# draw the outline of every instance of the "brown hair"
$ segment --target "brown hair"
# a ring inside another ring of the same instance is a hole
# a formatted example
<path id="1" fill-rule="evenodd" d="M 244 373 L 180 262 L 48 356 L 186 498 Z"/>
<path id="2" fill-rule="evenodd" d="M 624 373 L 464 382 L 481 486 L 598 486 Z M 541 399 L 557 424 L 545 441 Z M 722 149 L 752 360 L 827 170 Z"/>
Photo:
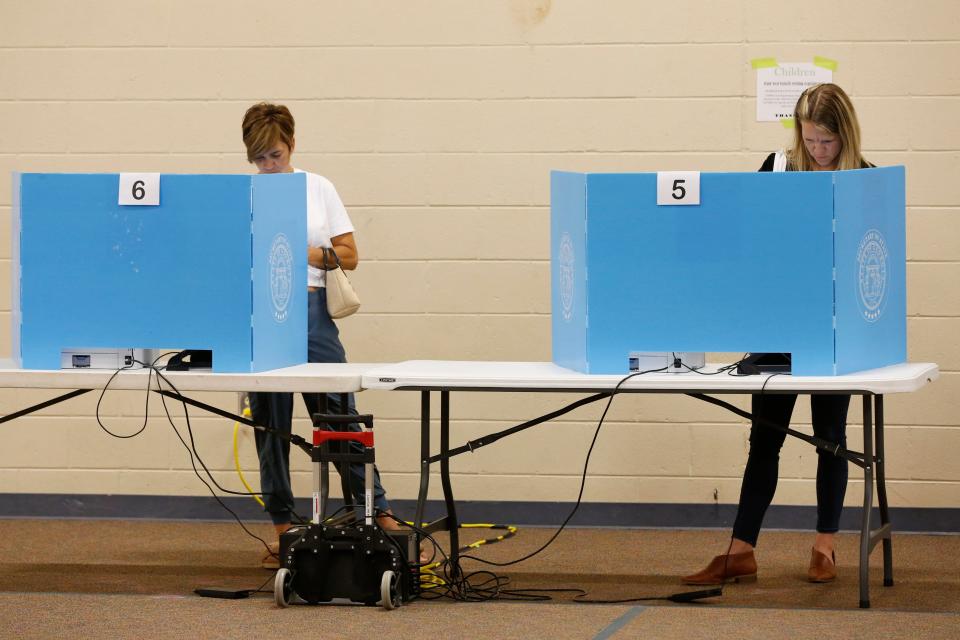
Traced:
<path id="1" fill-rule="evenodd" d="M 795 130 L 792 148 L 788 155 L 792 169 L 798 171 L 814 170 L 815 162 L 810 156 L 804 144 L 801 125 L 801 121 L 807 121 L 839 137 L 841 146 L 837 161 L 837 170 L 859 169 L 873 166 L 862 157 L 860 143 L 860 129 L 854 107 L 849 97 L 839 86 L 831 83 L 824 83 L 809 87 L 800 96 L 794 110 L 794 118 Z"/>
<path id="2" fill-rule="evenodd" d="M 294 119 L 288 108 L 282 105 L 276 105 L 265 102 L 260 102 L 247 109 L 242 122 L 242 137 L 247 150 L 247 161 L 252 163 L 254 158 L 267 152 L 279 142 L 286 144 L 292 152 L 293 147 L 295 124 Z"/>

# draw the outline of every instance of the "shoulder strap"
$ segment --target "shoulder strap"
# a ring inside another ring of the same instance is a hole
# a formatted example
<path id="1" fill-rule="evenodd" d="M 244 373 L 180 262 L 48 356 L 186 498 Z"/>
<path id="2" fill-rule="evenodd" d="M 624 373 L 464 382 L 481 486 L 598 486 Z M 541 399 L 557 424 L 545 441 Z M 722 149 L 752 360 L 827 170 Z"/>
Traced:
<path id="1" fill-rule="evenodd" d="M 774 155 L 773 172 L 783 172 L 787 170 L 787 158 L 785 153 L 782 149 L 777 151 Z"/>

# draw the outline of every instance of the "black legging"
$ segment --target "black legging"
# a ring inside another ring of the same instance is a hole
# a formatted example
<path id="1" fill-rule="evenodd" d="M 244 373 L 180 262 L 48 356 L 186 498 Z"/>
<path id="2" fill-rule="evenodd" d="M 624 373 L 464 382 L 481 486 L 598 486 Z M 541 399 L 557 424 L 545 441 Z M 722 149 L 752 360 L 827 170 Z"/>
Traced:
<path id="1" fill-rule="evenodd" d="M 753 421 L 750 436 L 750 450 L 744 475 L 737 515 L 733 529 L 733 537 L 755 546 L 765 513 L 775 494 L 778 477 L 779 452 L 786 437 L 785 433 Z M 848 477 L 848 467 L 846 459 L 818 449 L 818 463 L 816 480 L 817 502 L 817 531 L 821 533 L 836 533 L 838 529 Z M 846 422 L 850 399 L 850 395 L 811 395 L 812 422 L 814 434 L 821 439 L 846 447 Z M 787 427 L 797 398 L 797 394 L 752 395 L 752 411 L 754 415 Z"/>

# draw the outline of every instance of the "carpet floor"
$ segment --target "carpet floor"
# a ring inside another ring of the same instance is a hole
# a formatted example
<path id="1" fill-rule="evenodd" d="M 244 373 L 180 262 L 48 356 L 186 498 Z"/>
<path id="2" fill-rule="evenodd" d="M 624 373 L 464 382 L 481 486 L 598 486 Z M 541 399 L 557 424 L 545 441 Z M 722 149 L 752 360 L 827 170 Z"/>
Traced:
<path id="1" fill-rule="evenodd" d="M 726 532 L 697 530 L 567 529 L 544 552 L 512 566 L 498 567 L 465 558 L 463 572 L 490 571 L 510 581 L 507 589 L 551 598 L 539 602 L 500 600 L 478 603 L 455 603 L 448 599 L 418 599 L 394 611 L 358 606 L 276 607 L 271 593 L 273 573 L 258 567 L 264 546 L 231 523 L 124 520 L 10 520 L 0 520 L 0 638 L 232 638 L 283 634 L 330 638 L 389 632 L 393 635 L 434 633 L 473 638 L 712 638 L 734 637 L 850 638 L 879 632 L 890 638 L 960 638 L 960 536 L 894 534 L 894 587 L 882 587 L 882 555 L 878 546 L 871 557 L 871 610 L 858 609 L 858 534 L 840 534 L 837 551 L 840 578 L 832 584 L 814 585 L 804 579 L 813 534 L 781 531 L 764 531 L 757 552 L 759 568 L 757 583 L 726 585 L 722 596 L 688 606 L 653 599 L 616 604 L 576 604 L 574 588 L 586 591 L 589 599 L 612 600 L 666 596 L 686 590 L 678 579 L 703 567 L 713 556 L 725 551 Z M 469 555 L 493 562 L 508 562 L 536 550 L 553 535 L 550 529 L 526 528 L 512 538 L 470 551 Z M 252 590 L 262 585 L 265 591 L 245 600 L 208 599 L 192 594 L 197 586 Z M 482 529 L 461 530 L 462 545 L 486 536 Z M 250 531 L 268 537 L 270 526 L 256 523 Z M 479 573 L 470 580 L 478 584 L 489 576 Z"/>

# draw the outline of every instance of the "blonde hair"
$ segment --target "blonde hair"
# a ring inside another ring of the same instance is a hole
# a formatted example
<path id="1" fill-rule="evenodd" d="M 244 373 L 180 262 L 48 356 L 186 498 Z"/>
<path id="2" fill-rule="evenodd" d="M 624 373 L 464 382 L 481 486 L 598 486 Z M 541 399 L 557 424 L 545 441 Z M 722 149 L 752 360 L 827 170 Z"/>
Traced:
<path id="1" fill-rule="evenodd" d="M 816 164 L 808 152 L 803 140 L 801 122 L 807 121 L 839 137 L 841 147 L 837 160 L 837 170 L 859 169 L 873 166 L 862 157 L 860 141 L 860 129 L 854 107 L 849 97 L 839 86 L 831 83 L 824 83 L 809 87 L 800 96 L 794 110 L 794 118 L 795 130 L 792 149 L 788 153 L 790 170 L 801 171 L 815 170 Z"/>
<path id="2" fill-rule="evenodd" d="M 292 152 L 293 147 L 295 124 L 294 119 L 288 108 L 282 105 L 276 105 L 265 102 L 260 102 L 247 109 L 242 122 L 242 137 L 247 150 L 247 160 L 252 163 L 254 158 L 269 151 L 279 142 L 284 142 Z"/>

